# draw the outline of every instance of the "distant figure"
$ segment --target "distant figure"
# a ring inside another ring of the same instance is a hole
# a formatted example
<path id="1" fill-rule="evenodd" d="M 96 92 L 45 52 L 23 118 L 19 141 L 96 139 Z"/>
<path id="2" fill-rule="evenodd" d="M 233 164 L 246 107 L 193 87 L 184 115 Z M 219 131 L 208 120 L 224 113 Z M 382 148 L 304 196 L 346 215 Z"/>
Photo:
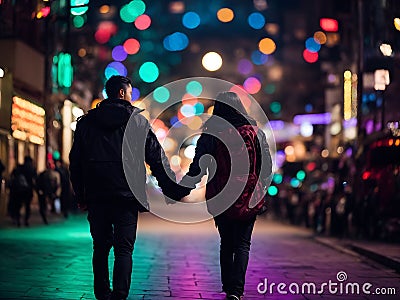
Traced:
<path id="1" fill-rule="evenodd" d="M 48 168 L 38 175 L 37 181 L 36 188 L 38 196 L 40 214 L 44 223 L 44 224 L 48 224 L 47 215 L 47 207 L 50 203 L 52 212 L 56 212 L 55 205 L 55 198 L 59 197 L 61 188 L 60 183 L 60 174 L 53 169 L 54 165 L 49 163 L 47 164 Z"/>
<path id="2" fill-rule="evenodd" d="M 29 221 L 31 210 L 31 203 L 33 195 L 33 189 L 36 177 L 36 171 L 33 165 L 33 161 L 31 157 L 26 156 L 23 165 L 19 165 L 12 171 L 10 181 L 10 189 L 9 208 L 9 212 L 12 219 L 17 226 L 20 226 L 20 211 L 22 206 L 26 207 L 25 208 L 25 215 L 24 222 L 25 226 L 29 226 Z"/>
<path id="3" fill-rule="evenodd" d="M 68 216 L 69 211 L 71 207 L 71 195 L 70 176 L 68 168 L 65 165 L 63 161 L 57 159 L 56 164 L 56 168 L 55 170 L 59 173 L 60 179 L 61 191 L 60 195 L 61 211 L 65 218 L 69 217 Z"/>

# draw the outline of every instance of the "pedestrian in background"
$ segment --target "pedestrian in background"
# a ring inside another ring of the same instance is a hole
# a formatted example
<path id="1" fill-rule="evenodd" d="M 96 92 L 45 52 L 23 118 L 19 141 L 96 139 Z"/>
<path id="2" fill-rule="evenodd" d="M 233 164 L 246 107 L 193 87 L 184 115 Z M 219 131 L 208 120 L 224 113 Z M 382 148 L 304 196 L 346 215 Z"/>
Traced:
<path id="1" fill-rule="evenodd" d="M 71 197 L 70 180 L 70 176 L 69 171 L 65 164 L 62 160 L 56 160 L 55 165 L 56 163 L 56 168 L 55 170 L 59 173 L 60 181 L 60 186 L 61 190 L 60 193 L 60 197 L 61 211 L 64 217 L 67 218 L 68 216 L 71 204 Z"/>
<path id="2" fill-rule="evenodd" d="M 32 158 L 29 156 L 25 156 L 23 165 L 17 165 L 12 172 L 10 178 L 10 182 L 9 186 L 10 190 L 9 203 L 9 213 L 14 223 L 19 227 L 20 225 L 21 210 L 22 206 L 25 208 L 24 222 L 25 226 L 29 226 L 29 222 L 31 211 L 31 204 L 33 195 L 33 191 L 36 178 L 36 171 L 34 167 Z"/>
<path id="3" fill-rule="evenodd" d="M 93 257 L 94 291 L 96 299 L 126 299 L 130 290 L 132 266 L 132 254 L 136 237 L 138 211 L 147 211 L 145 187 L 146 174 L 145 163 L 149 164 L 152 171 L 164 193 L 175 199 L 180 199 L 184 194 L 177 194 L 179 187 L 175 181 L 175 175 L 170 168 L 168 161 L 162 148 L 151 128 L 148 121 L 139 113 L 143 111 L 131 105 L 132 85 L 129 78 L 121 76 L 111 76 L 104 87 L 109 98 L 101 102 L 98 107 L 90 111 L 78 121 L 75 133 L 73 145 L 70 154 L 70 168 L 71 180 L 80 208 L 88 210 L 88 219 L 93 240 Z M 131 154 L 128 158 L 131 178 L 137 181 L 137 190 L 131 191 L 124 173 L 122 158 L 122 147 L 125 130 L 129 130 Z M 114 248 L 113 290 L 110 289 L 108 262 L 110 247 Z"/>
<path id="4" fill-rule="evenodd" d="M 201 135 L 197 143 L 195 156 L 190 166 L 189 171 L 182 180 L 180 184 L 193 189 L 209 169 L 208 174 L 215 173 L 206 186 L 206 199 L 221 202 L 229 201 L 233 199 L 211 199 L 220 193 L 226 186 L 230 184 L 229 180 L 235 180 L 235 176 L 245 177 L 247 181 L 243 191 L 234 204 L 220 214 L 214 208 L 221 203 L 213 204 L 207 200 L 208 211 L 213 215 L 221 239 L 220 248 L 220 263 L 222 287 L 228 299 L 239 300 L 243 296 L 253 228 L 256 220 L 256 214 L 245 216 L 243 210 L 237 210 L 238 200 L 249 203 L 252 195 L 256 193 L 258 178 L 262 183 L 264 189 L 267 185 L 267 181 L 272 171 L 272 164 L 267 141 L 264 133 L 258 129 L 256 121 L 248 115 L 237 94 L 230 92 L 223 92 L 217 96 L 214 106 L 213 114 L 205 124 Z M 248 170 L 236 167 L 238 174 L 234 172 L 234 166 L 244 155 L 249 158 Z M 253 182 L 255 186 L 247 190 L 249 182 Z M 230 149 L 223 143 L 230 143 Z M 231 137 L 238 136 L 238 141 Z M 199 162 L 203 156 L 203 163 Z M 249 172 L 244 174 L 239 172 Z M 216 170 L 214 162 L 217 166 Z"/>

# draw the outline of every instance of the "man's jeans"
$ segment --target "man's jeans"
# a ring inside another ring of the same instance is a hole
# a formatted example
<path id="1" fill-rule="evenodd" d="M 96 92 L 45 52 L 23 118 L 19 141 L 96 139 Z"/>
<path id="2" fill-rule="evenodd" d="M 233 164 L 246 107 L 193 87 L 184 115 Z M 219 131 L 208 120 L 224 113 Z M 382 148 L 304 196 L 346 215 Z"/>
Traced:
<path id="1" fill-rule="evenodd" d="M 239 221 L 230 219 L 222 215 L 215 217 L 215 221 L 221 238 L 220 253 L 221 281 L 222 280 L 223 289 L 227 294 L 231 294 L 239 296 L 243 295 L 245 282 L 245 278 L 248 264 L 251 239 L 255 218 L 249 221 Z"/>
<path id="2" fill-rule="evenodd" d="M 128 295 L 131 281 L 132 265 L 132 254 L 136 237 L 138 215 L 138 211 L 136 203 L 132 201 L 115 201 L 111 198 L 109 203 L 92 204 L 88 206 L 88 218 L 90 225 L 90 230 L 93 240 L 93 256 L 94 292 L 97 299 L 108 299 L 111 293 L 109 279 L 108 260 L 109 252 L 112 246 L 114 247 L 113 291 L 112 294 L 112 299 L 126 299 Z"/>

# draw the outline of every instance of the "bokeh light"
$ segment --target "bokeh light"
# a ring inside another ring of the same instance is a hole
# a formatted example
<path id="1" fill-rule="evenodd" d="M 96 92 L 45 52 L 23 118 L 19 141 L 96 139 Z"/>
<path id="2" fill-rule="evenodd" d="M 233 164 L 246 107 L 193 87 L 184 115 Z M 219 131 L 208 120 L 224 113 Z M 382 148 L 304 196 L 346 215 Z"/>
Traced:
<path id="1" fill-rule="evenodd" d="M 281 184 L 283 180 L 283 176 L 281 174 L 277 173 L 276 172 L 273 176 L 273 182 L 277 184 Z"/>
<path id="2" fill-rule="evenodd" d="M 303 57 L 306 62 L 311 63 L 315 63 L 317 61 L 319 56 L 318 57 L 318 52 L 311 52 L 307 49 L 306 48 L 303 52 Z"/>
<path id="3" fill-rule="evenodd" d="M 140 96 L 140 92 L 139 89 L 138 89 L 134 87 L 132 89 L 132 99 L 130 100 L 134 101 L 138 100 Z"/>
<path id="4" fill-rule="evenodd" d="M 198 102 L 194 104 L 195 113 L 196 115 L 200 115 L 204 113 L 204 105 L 200 102 Z"/>
<path id="5" fill-rule="evenodd" d="M 394 25 L 396 29 L 396 30 L 400 31 L 400 18 L 394 18 Z"/>
<path id="6" fill-rule="evenodd" d="M 194 96 L 188 93 L 187 93 L 182 96 L 182 104 L 184 104 L 195 105 L 198 101 L 198 99 Z"/>
<path id="7" fill-rule="evenodd" d="M 145 30 L 149 28 L 151 24 L 151 19 L 148 15 L 144 14 L 137 17 L 134 23 L 136 28 L 139 30 Z"/>
<path id="8" fill-rule="evenodd" d="M 276 89 L 276 88 L 275 84 L 269 83 L 271 84 L 267 84 L 264 89 L 264 90 L 267 94 L 271 94 L 270 95 L 275 93 Z"/>
<path id="9" fill-rule="evenodd" d="M 269 186 L 267 191 L 270 196 L 276 196 L 278 193 L 278 188 L 276 186 L 270 185 L 272 186 Z"/>
<path id="10" fill-rule="evenodd" d="M 261 65 L 265 64 L 268 60 L 268 55 L 265 54 L 259 51 L 260 50 L 256 50 L 252 52 L 251 57 L 252 62 L 256 65 Z"/>
<path id="11" fill-rule="evenodd" d="M 320 50 L 321 46 L 313 37 L 311 37 L 306 40 L 305 45 L 306 49 L 310 51 L 311 52 L 318 52 Z"/>
<path id="12" fill-rule="evenodd" d="M 304 180 L 306 176 L 306 174 L 304 170 L 299 170 L 296 174 L 296 178 L 301 181 L 305 181 Z"/>
<path id="13" fill-rule="evenodd" d="M 189 42 L 187 35 L 181 32 L 176 32 L 172 34 L 165 37 L 163 41 L 164 48 L 169 51 L 179 51 L 183 50 L 188 46 Z"/>
<path id="14" fill-rule="evenodd" d="M 261 88 L 261 83 L 257 78 L 253 77 L 248 77 L 244 82 L 243 86 L 246 91 L 251 94 L 255 94 L 259 92 Z"/>
<path id="15" fill-rule="evenodd" d="M 184 26 L 185 27 L 189 29 L 193 29 L 197 28 L 200 24 L 201 18 L 200 20 L 200 16 L 197 13 L 193 12 L 188 12 L 184 14 L 182 18 L 182 22 Z"/>
<path id="16" fill-rule="evenodd" d="M 114 47 L 112 51 L 112 58 L 116 61 L 123 61 L 127 58 L 127 54 L 128 55 L 123 46 L 119 45 L 115 47 Z"/>
<path id="17" fill-rule="evenodd" d="M 272 39 L 268 38 L 263 38 L 259 43 L 259 49 L 262 53 L 267 54 L 272 54 L 276 49 L 276 45 L 274 41 Z"/>
<path id="18" fill-rule="evenodd" d="M 203 56 L 202 60 L 202 64 L 205 69 L 209 71 L 216 71 L 221 68 L 222 64 L 222 58 L 218 53 L 214 52 L 209 52 Z"/>
<path id="19" fill-rule="evenodd" d="M 123 21 L 127 23 L 131 23 L 135 21 L 137 17 L 138 17 L 144 13 L 146 9 L 146 6 L 144 2 L 140 0 L 134 0 L 127 4 L 122 7 L 120 11 L 120 16 L 122 20 Z"/>
<path id="20" fill-rule="evenodd" d="M 281 104 L 279 102 L 275 101 L 270 104 L 270 108 L 271 112 L 274 112 L 272 113 L 277 114 L 281 112 Z"/>
<path id="21" fill-rule="evenodd" d="M 102 14 L 106 14 L 110 12 L 110 6 L 108 5 L 103 5 L 99 8 L 99 12 Z"/>
<path id="22" fill-rule="evenodd" d="M 194 106 L 187 104 L 185 104 L 181 106 L 180 111 L 183 116 L 187 118 L 190 117 L 194 116 L 196 112 Z"/>
<path id="23" fill-rule="evenodd" d="M 70 0 L 71 7 L 70 11 L 72 15 L 76 16 L 85 14 L 88 10 L 88 8 L 89 0 Z"/>
<path id="24" fill-rule="evenodd" d="M 248 22 L 251 27 L 255 29 L 260 29 L 264 27 L 265 23 L 265 18 L 262 14 L 258 12 L 253 12 L 255 13 L 251 13 L 248 18 Z"/>
<path id="25" fill-rule="evenodd" d="M 225 23 L 232 21 L 234 17 L 234 12 L 229 8 L 220 8 L 222 9 L 218 10 L 217 15 L 218 20 Z"/>
<path id="26" fill-rule="evenodd" d="M 80 15 L 78 16 L 74 16 L 73 19 L 73 24 L 75 28 L 82 28 L 84 25 L 86 21 L 85 15 Z"/>
<path id="27" fill-rule="evenodd" d="M 253 70 L 253 64 L 247 59 L 241 59 L 238 63 L 238 70 L 240 74 L 246 75 L 250 74 Z"/>
<path id="28" fill-rule="evenodd" d="M 186 86 L 186 90 L 189 94 L 197 97 L 198 96 L 202 93 L 203 89 L 203 88 L 200 82 L 196 81 L 190 81 Z"/>
<path id="29" fill-rule="evenodd" d="M 191 118 L 190 117 L 190 122 L 186 125 L 192 130 L 197 130 L 201 128 L 203 123 L 201 118 L 199 116 L 195 116 Z"/>
<path id="30" fill-rule="evenodd" d="M 140 47 L 140 45 L 139 41 L 133 38 L 130 38 L 125 41 L 123 45 L 125 51 L 129 54 L 135 54 L 139 51 Z"/>
<path id="31" fill-rule="evenodd" d="M 168 89 L 168 88 L 162 86 L 157 88 L 156 88 L 153 93 L 153 96 L 154 100 L 160 103 L 164 103 L 168 101 L 170 97 L 170 93 Z"/>
<path id="32" fill-rule="evenodd" d="M 157 80 L 157 79 L 159 75 L 159 70 L 157 66 L 154 62 L 144 62 L 139 69 L 139 75 L 140 77 L 144 82 L 151 83 Z"/>
<path id="33" fill-rule="evenodd" d="M 325 33 L 321 31 L 317 31 L 316 33 L 315 31 L 313 38 L 314 36 L 315 41 L 321 45 L 325 44 L 327 40 L 327 37 Z"/>
<path id="34" fill-rule="evenodd" d="M 115 61 L 108 64 L 105 70 L 105 75 L 106 79 L 109 79 L 111 76 L 116 75 L 127 76 L 127 70 L 125 66 L 120 62 L 115 62 Z"/>

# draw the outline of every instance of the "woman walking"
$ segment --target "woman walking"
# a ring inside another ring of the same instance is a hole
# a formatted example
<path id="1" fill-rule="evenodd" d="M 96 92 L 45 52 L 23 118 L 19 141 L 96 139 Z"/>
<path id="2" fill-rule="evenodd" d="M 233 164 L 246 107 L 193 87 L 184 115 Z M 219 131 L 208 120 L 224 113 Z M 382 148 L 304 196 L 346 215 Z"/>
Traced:
<path id="1" fill-rule="evenodd" d="M 240 299 L 243 295 L 251 241 L 251 237 L 257 214 L 264 210 L 264 191 L 271 173 L 272 165 L 269 147 L 264 134 L 257 126 L 255 120 L 248 115 L 237 94 L 230 92 L 222 92 L 217 97 L 215 103 L 212 117 L 204 124 L 203 131 L 197 143 L 195 156 L 188 172 L 182 180 L 180 184 L 193 190 L 195 186 L 208 171 L 209 177 L 206 187 L 206 197 L 208 210 L 214 217 L 215 223 L 220 235 L 220 261 L 222 288 L 227 295 L 226 299 Z M 232 188 L 239 185 L 242 178 L 245 179 L 240 193 L 230 197 Z M 238 161 L 242 161 L 245 156 L 249 157 L 244 169 Z M 256 204 L 249 207 L 251 200 L 256 199 Z M 218 194 L 224 196 L 218 198 Z M 237 174 L 243 172 L 246 174 Z"/>

